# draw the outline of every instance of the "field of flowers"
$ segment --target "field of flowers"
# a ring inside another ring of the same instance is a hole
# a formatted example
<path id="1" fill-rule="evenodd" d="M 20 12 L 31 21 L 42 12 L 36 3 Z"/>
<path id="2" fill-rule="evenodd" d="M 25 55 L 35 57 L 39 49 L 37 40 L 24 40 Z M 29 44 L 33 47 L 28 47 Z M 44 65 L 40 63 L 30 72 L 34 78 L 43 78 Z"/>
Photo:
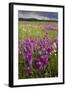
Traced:
<path id="1" fill-rule="evenodd" d="M 52 77 L 57 77 L 58 75 L 58 38 L 57 40 L 58 36 L 58 23 L 56 22 L 52 22 L 36 21 L 19 21 L 18 30 L 18 59 L 19 57 L 18 62 L 18 78 L 20 79 L 33 78 L 37 78 Z"/>

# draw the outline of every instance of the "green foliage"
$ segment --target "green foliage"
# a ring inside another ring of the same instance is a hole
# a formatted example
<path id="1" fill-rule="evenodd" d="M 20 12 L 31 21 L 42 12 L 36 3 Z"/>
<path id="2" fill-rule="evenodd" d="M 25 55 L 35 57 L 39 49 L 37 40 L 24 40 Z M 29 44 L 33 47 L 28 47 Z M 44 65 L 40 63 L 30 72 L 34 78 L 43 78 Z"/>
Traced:
<path id="1" fill-rule="evenodd" d="M 47 73 L 49 77 L 54 77 L 58 76 L 58 54 L 54 53 L 50 56 L 49 61 L 49 63 L 47 67 L 46 73 Z"/>

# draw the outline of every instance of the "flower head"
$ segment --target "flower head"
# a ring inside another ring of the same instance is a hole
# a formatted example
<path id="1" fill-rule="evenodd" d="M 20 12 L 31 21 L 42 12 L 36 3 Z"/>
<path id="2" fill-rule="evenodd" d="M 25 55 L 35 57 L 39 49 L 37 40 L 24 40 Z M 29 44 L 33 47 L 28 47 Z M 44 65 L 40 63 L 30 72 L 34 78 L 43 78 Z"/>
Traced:
<path id="1" fill-rule="evenodd" d="M 37 69 L 42 70 L 43 68 L 42 63 L 40 61 L 36 61 L 36 65 Z"/>
<path id="2" fill-rule="evenodd" d="M 40 61 L 43 65 L 47 65 L 48 63 L 48 58 L 46 56 L 42 56 L 40 57 Z"/>
<path id="3" fill-rule="evenodd" d="M 28 67 L 25 68 L 25 70 L 27 73 L 31 73 L 32 72 L 32 68 L 28 66 Z"/>
<path id="4" fill-rule="evenodd" d="M 26 55 L 26 59 L 28 63 L 28 64 L 32 64 L 32 59 L 33 61 L 32 55 L 33 54 L 28 52 Z"/>

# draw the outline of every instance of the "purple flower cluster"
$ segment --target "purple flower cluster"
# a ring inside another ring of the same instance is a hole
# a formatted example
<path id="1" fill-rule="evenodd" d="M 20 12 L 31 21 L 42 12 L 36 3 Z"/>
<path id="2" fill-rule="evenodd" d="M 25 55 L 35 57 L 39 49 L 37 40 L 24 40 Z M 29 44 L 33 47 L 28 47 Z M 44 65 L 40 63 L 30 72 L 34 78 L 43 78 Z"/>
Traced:
<path id="1" fill-rule="evenodd" d="M 56 49 L 56 45 L 54 44 L 57 44 L 53 42 L 52 44 L 52 40 L 49 38 L 47 32 L 44 38 L 39 38 L 41 39 L 37 38 L 38 39 L 34 40 L 31 38 L 28 39 L 24 41 L 19 41 L 19 55 L 22 55 L 24 58 L 25 64 L 27 64 L 27 67 L 25 69 L 26 72 L 31 73 L 33 69 L 34 68 L 39 70 L 43 70 L 46 66 L 46 64 L 47 66 L 49 62 L 48 59 L 50 54 L 52 53 L 53 49 Z M 33 67 L 33 63 L 34 65 L 36 67 Z"/>
<path id="2" fill-rule="evenodd" d="M 36 65 L 37 69 L 42 70 L 44 69 L 44 65 L 45 67 L 48 63 L 48 58 L 44 56 L 41 56 L 37 62 L 36 60 Z"/>

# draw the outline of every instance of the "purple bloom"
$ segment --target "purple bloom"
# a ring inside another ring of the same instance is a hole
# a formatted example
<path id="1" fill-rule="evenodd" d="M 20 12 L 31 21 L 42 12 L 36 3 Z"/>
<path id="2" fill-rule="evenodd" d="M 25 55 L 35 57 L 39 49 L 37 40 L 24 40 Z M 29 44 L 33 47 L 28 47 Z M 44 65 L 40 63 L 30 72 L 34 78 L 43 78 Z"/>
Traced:
<path id="1" fill-rule="evenodd" d="M 49 54 L 51 52 L 51 48 L 48 48 L 47 51 Z"/>
<path id="2" fill-rule="evenodd" d="M 41 56 L 40 58 L 40 62 L 44 65 L 48 64 L 48 60 L 47 56 Z"/>
<path id="3" fill-rule="evenodd" d="M 52 49 L 53 48 L 49 47 L 45 50 L 45 55 L 49 55 L 52 51 Z"/>
<path id="4" fill-rule="evenodd" d="M 29 39 L 25 41 L 25 47 L 26 47 L 28 51 L 32 51 L 33 53 L 34 45 L 34 41 L 31 39 Z"/>
<path id="5" fill-rule="evenodd" d="M 45 66 L 46 65 L 48 64 L 48 60 L 46 59 L 44 62 Z"/>
<path id="6" fill-rule="evenodd" d="M 40 60 L 42 63 L 45 61 L 45 57 L 43 56 L 42 57 L 41 55 Z"/>
<path id="7" fill-rule="evenodd" d="M 32 68 L 28 66 L 28 67 L 25 68 L 25 70 L 27 73 L 31 73 L 32 72 Z"/>
<path id="8" fill-rule="evenodd" d="M 27 53 L 26 58 L 28 63 L 31 64 L 32 64 L 32 59 L 33 61 L 32 57 L 32 53 Z"/>
<path id="9" fill-rule="evenodd" d="M 42 63 L 40 61 L 36 61 L 36 65 L 37 69 L 42 70 L 43 68 Z"/>

